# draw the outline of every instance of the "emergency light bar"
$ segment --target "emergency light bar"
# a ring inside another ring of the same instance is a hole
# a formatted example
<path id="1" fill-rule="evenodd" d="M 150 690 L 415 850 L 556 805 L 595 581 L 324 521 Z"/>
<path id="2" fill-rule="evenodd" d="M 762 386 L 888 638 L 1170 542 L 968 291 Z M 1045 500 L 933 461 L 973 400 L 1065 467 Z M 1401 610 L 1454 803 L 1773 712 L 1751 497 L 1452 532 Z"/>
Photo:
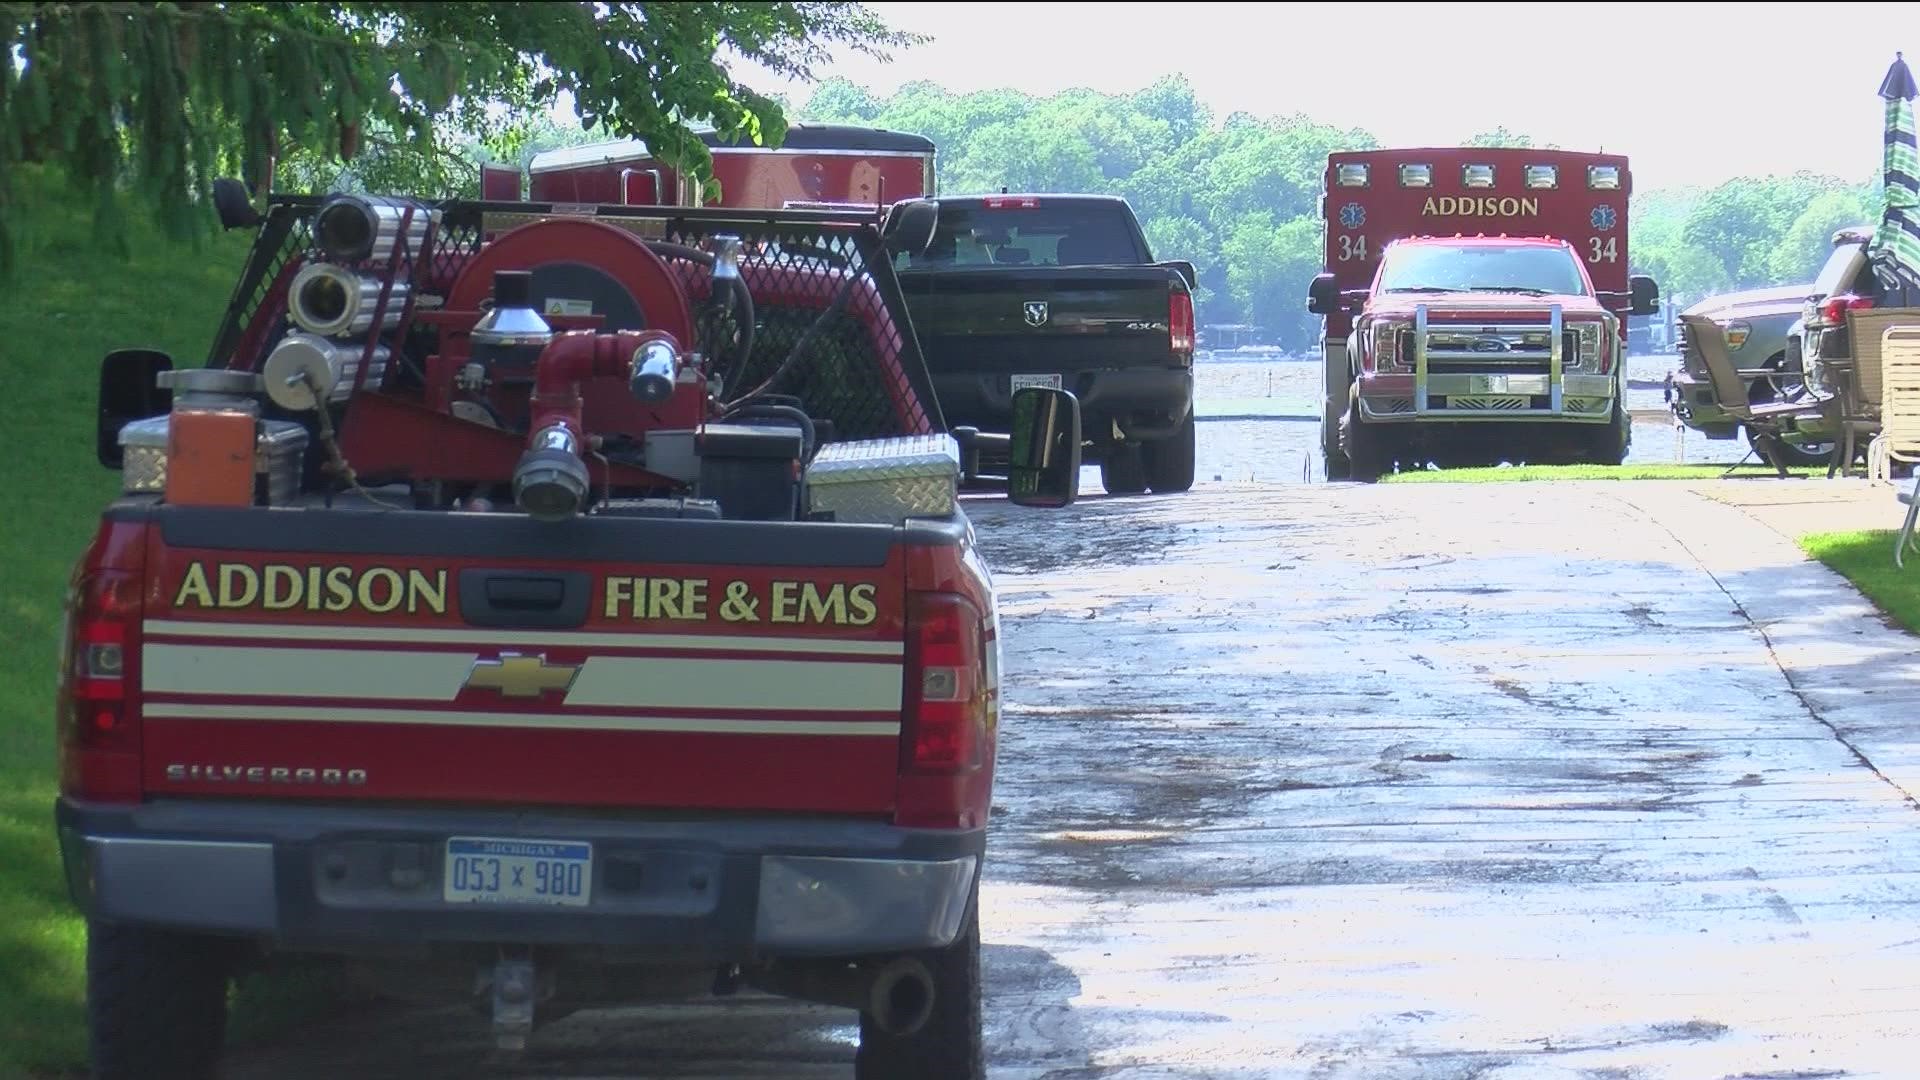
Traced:
<path id="1" fill-rule="evenodd" d="M 1462 171 L 1462 185 L 1469 188 L 1490 188 L 1494 186 L 1494 167 L 1490 165 L 1464 165 Z"/>
<path id="2" fill-rule="evenodd" d="M 1338 185 L 1342 187 L 1364 187 L 1368 185 L 1368 165 L 1364 163 L 1344 163 L 1337 166 L 1336 172 Z"/>
<path id="3" fill-rule="evenodd" d="M 1599 190 L 1616 190 L 1621 186 L 1618 166 L 1606 165 L 1588 165 L 1588 180 L 1590 189 Z"/>
<path id="4" fill-rule="evenodd" d="M 1430 187 L 1432 183 L 1432 166 L 1424 164 L 1404 164 L 1399 167 L 1400 182 L 1403 187 Z"/>
<path id="5" fill-rule="evenodd" d="M 1552 189 L 1557 188 L 1557 165 L 1527 165 L 1525 169 L 1525 184 L 1528 189 Z"/>

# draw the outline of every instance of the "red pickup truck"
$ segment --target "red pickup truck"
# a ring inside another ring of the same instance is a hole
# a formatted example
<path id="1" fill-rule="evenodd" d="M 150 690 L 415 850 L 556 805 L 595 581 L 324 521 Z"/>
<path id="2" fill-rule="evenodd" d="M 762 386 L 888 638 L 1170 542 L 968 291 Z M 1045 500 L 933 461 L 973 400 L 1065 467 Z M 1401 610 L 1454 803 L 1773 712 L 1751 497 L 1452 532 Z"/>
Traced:
<path id="1" fill-rule="evenodd" d="M 539 1023 L 583 1005 L 752 988 L 860 1010 L 859 1077 L 981 1077 L 977 900 L 997 742 L 999 637 L 993 586 L 955 492 L 958 466 L 889 265 L 915 228 L 825 212 L 453 203 L 283 198 L 269 208 L 206 367 L 176 370 L 164 355 L 122 350 L 102 367 L 100 451 L 124 482 L 73 574 L 59 711 L 63 776 L 56 817 L 72 896 L 88 917 L 88 997 L 98 1077 L 206 1076 L 220 1051 L 229 979 L 254 965 L 330 957 L 379 987 L 480 998 L 503 1048 L 524 1048 Z"/>

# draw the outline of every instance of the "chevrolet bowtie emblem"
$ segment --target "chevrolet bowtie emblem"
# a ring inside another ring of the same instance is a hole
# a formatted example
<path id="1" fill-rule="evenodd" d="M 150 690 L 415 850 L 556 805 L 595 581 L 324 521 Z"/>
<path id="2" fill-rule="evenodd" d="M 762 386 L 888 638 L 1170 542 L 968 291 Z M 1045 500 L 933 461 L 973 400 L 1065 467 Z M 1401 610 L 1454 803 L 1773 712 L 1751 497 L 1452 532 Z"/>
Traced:
<path id="1" fill-rule="evenodd" d="M 570 688 L 580 669 L 580 665 L 548 665 L 543 656 L 507 654 L 496 660 L 476 660 L 464 684 L 464 689 L 492 689 L 509 698 L 534 698 L 551 691 L 564 691 Z"/>

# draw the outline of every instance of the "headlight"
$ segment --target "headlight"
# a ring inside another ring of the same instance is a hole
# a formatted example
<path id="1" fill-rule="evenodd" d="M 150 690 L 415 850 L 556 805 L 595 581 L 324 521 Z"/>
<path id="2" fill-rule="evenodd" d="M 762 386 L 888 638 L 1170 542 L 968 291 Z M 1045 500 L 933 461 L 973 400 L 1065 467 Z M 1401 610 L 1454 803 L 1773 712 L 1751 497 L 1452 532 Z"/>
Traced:
<path id="1" fill-rule="evenodd" d="M 1572 356 L 1567 357 L 1567 365 L 1583 371 L 1601 371 L 1603 363 L 1607 363 L 1611 351 L 1607 329 L 1613 325 L 1610 320 L 1599 323 L 1567 323 L 1567 331 L 1572 333 Z"/>
<path id="2" fill-rule="evenodd" d="M 1401 359 L 1398 352 L 1399 336 L 1405 325 L 1390 321 L 1380 321 L 1372 324 L 1370 328 L 1370 347 L 1374 369 L 1378 371 L 1397 367 Z"/>
<path id="3" fill-rule="evenodd" d="M 1570 329 L 1575 333 L 1577 345 L 1575 356 L 1571 358 L 1573 365 L 1586 370 L 1598 370 L 1603 341 L 1603 328 L 1599 322 L 1580 322 L 1570 324 Z"/>
<path id="4" fill-rule="evenodd" d="M 1750 325 L 1744 322 L 1735 321 L 1727 324 L 1724 328 L 1725 341 L 1729 350 L 1739 350 L 1750 335 Z"/>

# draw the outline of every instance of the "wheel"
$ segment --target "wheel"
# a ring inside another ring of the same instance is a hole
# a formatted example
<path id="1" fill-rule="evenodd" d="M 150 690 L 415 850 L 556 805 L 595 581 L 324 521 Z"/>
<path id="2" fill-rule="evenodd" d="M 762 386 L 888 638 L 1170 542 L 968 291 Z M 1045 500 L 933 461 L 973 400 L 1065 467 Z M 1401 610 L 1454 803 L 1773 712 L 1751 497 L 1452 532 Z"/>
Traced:
<path id="1" fill-rule="evenodd" d="M 959 936 L 950 947 L 917 954 L 932 976 L 934 991 L 931 1015 L 920 1029 L 910 1035 L 892 1036 L 880 1031 L 867 1015 L 862 1013 L 860 1041 L 855 1060 L 855 1080 L 986 1080 L 981 1034 L 982 1020 L 977 885 Z"/>
<path id="2" fill-rule="evenodd" d="M 1627 460 L 1631 444 L 1632 430 L 1631 418 L 1620 400 L 1616 398 L 1612 419 L 1606 427 L 1587 432 L 1588 448 L 1585 457 L 1591 463 L 1618 466 Z"/>
<path id="3" fill-rule="evenodd" d="M 1195 477 L 1195 456 L 1196 437 L 1194 415 L 1190 412 L 1180 428 L 1172 437 L 1145 445 L 1143 449 L 1147 479 L 1154 493 L 1175 493 L 1188 491 L 1192 487 Z"/>
<path id="4" fill-rule="evenodd" d="M 1342 453 L 1348 464 L 1348 474 L 1353 481 L 1372 482 L 1392 464 L 1385 434 L 1379 430 L 1377 425 L 1368 424 L 1361 420 L 1357 400 L 1341 420 L 1339 432 Z"/>
<path id="5" fill-rule="evenodd" d="M 1783 439 L 1773 440 L 1765 447 L 1754 441 L 1751 429 L 1743 425 L 1741 429 L 1757 456 L 1772 463 L 1776 462 L 1789 467 L 1816 467 L 1830 463 L 1835 447 L 1832 441 L 1814 442 L 1797 444 Z"/>
<path id="6" fill-rule="evenodd" d="M 231 952 L 224 941 L 135 927 L 90 922 L 87 934 L 87 1004 L 94 1080 L 204 1080 L 214 1074 L 225 1036 Z"/>
<path id="7" fill-rule="evenodd" d="M 1742 430 L 1749 444 L 1761 459 L 1791 467 L 1810 467 L 1828 464 L 1835 448 L 1832 441 L 1798 444 L 1781 439 L 1773 441 L 1766 451 L 1753 441 L 1751 430 L 1743 425 Z M 1766 375 L 1755 379 L 1749 389 L 1750 404 L 1761 405 L 1783 400 L 1794 401 L 1807 396 L 1804 381 L 1798 371 L 1785 371 L 1784 354 L 1778 354 L 1768 362 L 1781 384 L 1778 391 Z"/>
<path id="8" fill-rule="evenodd" d="M 1116 443 L 1102 458 L 1100 466 L 1103 487 L 1111 495 L 1131 495 L 1144 493 L 1148 487 L 1148 472 L 1141 446 Z"/>

